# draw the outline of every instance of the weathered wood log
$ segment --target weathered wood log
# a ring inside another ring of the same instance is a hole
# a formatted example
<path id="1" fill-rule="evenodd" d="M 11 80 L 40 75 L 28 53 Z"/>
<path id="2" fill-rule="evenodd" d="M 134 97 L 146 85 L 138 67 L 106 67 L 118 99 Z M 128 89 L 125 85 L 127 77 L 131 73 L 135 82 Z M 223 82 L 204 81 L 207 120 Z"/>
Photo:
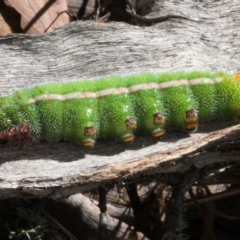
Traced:
<path id="1" fill-rule="evenodd" d="M 92 230 L 97 232 L 98 230 L 98 224 L 100 212 L 99 208 L 86 197 L 80 194 L 75 194 L 64 200 L 65 203 L 71 205 L 71 207 L 75 207 L 76 211 L 78 211 L 82 218 L 83 222 L 87 223 L 87 224 Z M 149 239 L 142 234 L 143 233 L 137 232 L 134 229 L 134 228 L 128 225 L 113 218 L 106 213 L 107 229 L 107 234 L 108 236 L 104 239 L 110 239 L 115 240 L 119 239 L 124 240 L 138 240 L 142 239 L 146 240 Z"/>
<path id="2" fill-rule="evenodd" d="M 1 95 L 10 93 L 14 90 L 45 82 L 59 82 L 77 79 L 93 78 L 118 74 L 130 74 L 144 72 L 159 72 L 181 70 L 209 70 L 216 71 L 221 70 L 232 72 L 239 70 L 240 47 L 239 36 L 240 7 L 237 1 L 231 1 L 194 4 L 188 1 L 167 1 L 161 5 L 161 11 L 156 10 L 158 16 L 174 13 L 189 18 L 189 20 L 175 19 L 148 27 L 139 27 L 121 23 L 98 24 L 90 21 L 72 23 L 51 33 L 36 36 L 12 35 L 0 38 L 0 83 Z M 212 131 L 216 126 L 209 125 L 201 128 L 199 132 L 187 138 L 175 133 L 166 135 L 161 141 L 155 142 L 151 138 L 139 137 L 134 143 L 127 146 L 117 143 L 99 142 L 94 149 L 85 149 L 73 143 L 64 142 L 54 143 L 37 143 L 27 149 L 14 149 L 7 146 L 0 146 L 0 198 L 35 196 L 41 197 L 62 198 L 68 195 L 89 190 L 107 182 L 118 182 L 129 178 L 134 179 L 161 177 L 163 181 L 171 181 L 167 175 L 176 172 L 183 173 L 193 165 L 200 169 L 208 165 L 238 161 L 238 157 L 234 154 L 222 155 L 218 152 L 201 152 L 208 148 L 208 144 L 215 145 L 220 142 L 235 140 L 239 134 L 239 125 L 220 130 Z"/>

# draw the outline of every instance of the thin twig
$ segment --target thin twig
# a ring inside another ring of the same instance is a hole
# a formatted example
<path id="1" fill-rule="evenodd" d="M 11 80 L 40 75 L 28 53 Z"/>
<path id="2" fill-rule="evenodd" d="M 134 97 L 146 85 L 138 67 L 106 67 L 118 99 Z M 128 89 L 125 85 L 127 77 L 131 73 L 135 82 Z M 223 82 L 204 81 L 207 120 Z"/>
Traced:
<path id="1" fill-rule="evenodd" d="M 49 214 L 45 211 L 43 210 L 42 210 L 43 212 L 46 216 L 47 217 L 62 230 L 67 237 L 72 240 L 78 240 L 78 238 L 76 237 L 61 224 L 54 218 Z"/>
<path id="2" fill-rule="evenodd" d="M 66 13 L 69 17 L 71 20 L 72 21 L 74 19 L 73 16 L 70 15 L 68 11 L 65 10 L 65 11 L 60 12 L 55 18 L 52 22 L 44 31 L 44 33 L 48 31 L 49 29 L 59 17 L 61 14 Z"/>
<path id="3" fill-rule="evenodd" d="M 202 208 L 199 204 L 196 197 L 193 192 L 191 187 L 188 192 L 189 192 L 189 194 L 193 200 L 196 207 L 197 207 L 203 218 L 205 223 L 205 227 L 204 231 L 205 230 L 202 236 L 202 237 L 207 235 L 207 236 L 211 236 L 211 239 L 216 240 L 216 238 L 211 228 L 212 225 L 214 221 L 214 216 L 215 215 L 211 214 L 209 219 L 209 215 L 208 215 L 204 212 Z M 208 211 L 212 213 L 214 212 L 210 211 Z M 211 227 L 209 223 L 211 222 Z M 207 229 L 207 234 L 206 232 Z"/>
<path id="4" fill-rule="evenodd" d="M 202 199 L 198 199 L 198 204 L 207 203 L 205 202 L 213 201 L 229 197 L 240 194 L 240 189 L 236 190 L 230 191 L 228 191 L 220 193 L 207 197 L 206 197 Z M 184 204 L 185 207 L 190 207 L 188 206 L 194 205 L 194 201 L 189 202 Z"/>

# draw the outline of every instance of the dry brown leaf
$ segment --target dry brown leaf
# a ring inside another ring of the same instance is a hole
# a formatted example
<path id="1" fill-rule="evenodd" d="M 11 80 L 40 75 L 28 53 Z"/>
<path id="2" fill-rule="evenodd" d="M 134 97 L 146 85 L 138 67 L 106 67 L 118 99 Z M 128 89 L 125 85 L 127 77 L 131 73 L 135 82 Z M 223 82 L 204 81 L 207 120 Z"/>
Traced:
<path id="1" fill-rule="evenodd" d="M 0 0 L 0 35 L 5 35 L 13 33 L 22 33 L 22 30 L 20 26 L 20 15 L 13 8 L 6 5 L 5 4 L 4 2 Z"/>
<path id="2" fill-rule="evenodd" d="M 6 35 L 11 33 L 11 29 L 10 27 L 5 20 L 1 14 L 0 15 L 0 35 Z"/>
<path id="3" fill-rule="evenodd" d="M 47 29 L 47 32 L 51 31 L 55 28 L 61 27 L 69 22 L 69 16 L 65 13 L 58 15 L 62 12 L 67 11 L 67 1 L 65 0 L 9 0 L 5 0 L 6 4 L 11 6 L 17 10 L 22 16 L 21 21 L 21 25 L 25 33 L 31 34 L 42 33 Z M 48 29 L 48 27 L 53 23 L 53 25 Z M 57 18 L 57 19 L 54 23 L 52 22 Z"/>

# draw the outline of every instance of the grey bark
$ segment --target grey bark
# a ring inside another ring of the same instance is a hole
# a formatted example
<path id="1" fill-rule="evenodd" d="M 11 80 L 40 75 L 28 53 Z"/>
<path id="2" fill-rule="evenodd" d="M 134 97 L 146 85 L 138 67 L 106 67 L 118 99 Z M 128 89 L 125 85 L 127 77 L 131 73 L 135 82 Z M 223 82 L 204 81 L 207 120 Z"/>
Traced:
<path id="1" fill-rule="evenodd" d="M 183 70 L 205 70 L 234 72 L 239 70 L 240 52 L 240 14 L 240 6 L 237 0 L 213 1 L 197 1 L 171 1 L 159 2 L 150 17 L 171 14 L 182 15 L 190 20 L 174 19 L 148 27 L 133 26 L 128 24 L 112 22 L 105 24 L 98 24 L 91 21 L 72 23 L 51 33 L 33 36 L 20 35 L 11 35 L 4 37 L 0 37 L 0 83 L 1 95 L 8 94 L 15 90 L 46 82 L 59 82 L 90 78 L 90 79 L 119 74 L 123 75 L 144 72 L 161 72 Z M 133 144 L 127 145 L 109 142 L 99 142 L 94 149 L 85 149 L 73 143 L 37 143 L 27 149 L 14 149 L 7 146 L 0 146 L 0 198 L 35 196 L 41 197 L 45 196 L 57 199 L 78 192 L 84 192 L 107 182 L 120 182 L 128 178 L 143 178 L 161 177 L 167 181 L 166 175 L 175 172 L 184 172 L 193 164 L 199 168 L 221 162 L 238 161 L 237 156 L 225 155 L 218 152 L 203 153 L 201 149 L 208 149 L 208 144 L 212 145 L 229 140 L 235 140 L 239 132 L 239 125 L 214 131 L 214 125 L 200 127 L 200 132 L 188 137 L 174 133 L 167 134 L 159 143 L 147 137 L 139 137 Z"/>

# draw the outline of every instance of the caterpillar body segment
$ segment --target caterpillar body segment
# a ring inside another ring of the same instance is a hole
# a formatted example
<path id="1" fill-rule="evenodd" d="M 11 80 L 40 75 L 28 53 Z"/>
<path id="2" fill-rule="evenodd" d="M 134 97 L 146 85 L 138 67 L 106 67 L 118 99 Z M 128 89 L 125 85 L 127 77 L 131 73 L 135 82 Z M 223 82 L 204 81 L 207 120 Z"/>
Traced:
<path id="1" fill-rule="evenodd" d="M 163 136 L 168 128 L 179 129 L 188 133 L 195 132 L 200 121 L 239 119 L 240 113 L 240 74 L 230 75 L 222 73 L 196 72 L 176 72 L 178 73 L 155 74 L 151 73 L 124 77 L 113 77 L 91 81 L 71 82 L 59 84 L 52 83 L 21 90 L 9 95 L 0 98 L 0 143 L 7 142 L 11 145 L 29 146 L 33 140 L 45 139 L 50 141 L 67 140 L 72 140 L 80 143 L 86 147 L 93 147 L 98 138 L 107 139 L 113 139 L 127 143 L 133 141 L 135 137 L 135 132 L 141 132 L 158 138 Z"/>

